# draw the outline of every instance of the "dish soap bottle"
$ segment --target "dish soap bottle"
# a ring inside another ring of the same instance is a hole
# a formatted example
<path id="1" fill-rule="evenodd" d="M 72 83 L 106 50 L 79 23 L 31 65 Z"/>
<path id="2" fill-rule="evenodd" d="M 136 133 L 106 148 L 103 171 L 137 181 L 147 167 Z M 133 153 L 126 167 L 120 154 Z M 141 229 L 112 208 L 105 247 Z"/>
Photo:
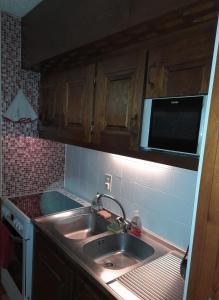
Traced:
<path id="1" fill-rule="evenodd" d="M 131 230 L 130 230 L 132 234 L 134 234 L 136 236 L 141 236 L 142 229 L 142 225 L 138 210 L 134 210 L 133 212 L 133 216 L 131 220 Z"/>

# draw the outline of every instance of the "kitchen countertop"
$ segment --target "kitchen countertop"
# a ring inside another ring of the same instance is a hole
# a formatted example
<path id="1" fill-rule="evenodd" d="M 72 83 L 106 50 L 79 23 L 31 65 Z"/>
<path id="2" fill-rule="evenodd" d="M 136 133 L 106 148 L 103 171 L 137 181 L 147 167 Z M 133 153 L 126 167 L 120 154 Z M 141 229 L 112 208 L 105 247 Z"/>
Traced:
<path id="1" fill-rule="evenodd" d="M 119 278 L 115 281 L 109 284 L 110 287 L 121 296 L 126 299 L 135 300 L 140 299 L 159 299 L 178 300 L 183 298 L 183 290 L 184 282 L 179 273 L 179 269 L 181 260 L 175 253 L 171 252 L 165 255 L 158 258 L 152 261 L 125 274 Z M 129 298 L 127 296 L 127 291 L 131 294 Z"/>
<path id="2" fill-rule="evenodd" d="M 162 241 L 146 232 L 143 232 L 140 239 L 147 243 L 155 249 L 155 253 L 143 261 L 138 263 L 130 268 L 130 267 L 124 269 L 111 272 L 103 272 L 103 269 L 99 268 L 96 264 L 86 257 L 82 250 L 83 245 L 87 244 L 87 240 L 73 243 L 56 232 L 54 225 L 64 218 L 69 217 L 72 215 L 79 215 L 91 209 L 89 208 L 80 208 L 75 210 L 45 217 L 38 218 L 33 221 L 36 226 L 63 250 L 66 255 L 75 262 L 96 280 L 100 284 L 112 294 L 116 299 L 148 299 L 143 297 L 137 297 L 136 293 L 132 293 L 133 291 L 126 287 L 122 281 L 123 275 L 129 274 L 136 269 L 140 270 L 142 266 L 146 266 L 158 261 L 159 258 L 164 257 L 171 252 L 176 258 L 177 256 L 180 263 L 182 256 L 182 252 L 179 251 L 174 247 Z M 177 289 L 181 289 L 178 295 L 182 294 L 183 286 L 183 280 L 179 274 L 180 270 L 179 269 L 176 275 L 170 275 L 175 279 Z M 113 233 L 108 232 L 104 232 L 106 233 L 99 234 L 98 237 L 104 237 Z M 97 236 L 89 237 L 89 241 L 95 240 Z M 118 291 L 125 290 L 123 294 L 118 294 Z M 166 285 L 169 285 L 165 278 L 163 278 Z M 158 272 L 161 266 L 157 265 L 157 270 Z M 149 299 L 159 299 L 155 297 Z M 160 299 L 169 299 L 165 297 Z M 172 299 L 181 299 L 180 297 Z M 129 294 L 133 296 L 128 297 Z M 155 264 L 155 270 L 156 268 L 156 262 Z M 107 276 L 102 276 L 107 274 Z"/>

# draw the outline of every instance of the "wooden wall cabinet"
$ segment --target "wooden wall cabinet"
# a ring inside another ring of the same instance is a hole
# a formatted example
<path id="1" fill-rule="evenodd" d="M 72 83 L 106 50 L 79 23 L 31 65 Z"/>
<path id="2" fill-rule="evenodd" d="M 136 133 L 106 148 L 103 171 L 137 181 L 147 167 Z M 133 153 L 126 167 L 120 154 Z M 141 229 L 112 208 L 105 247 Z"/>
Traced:
<path id="1" fill-rule="evenodd" d="M 43 133 L 44 131 L 53 138 L 54 136 L 59 135 L 59 132 L 62 127 L 64 123 L 65 102 L 66 96 L 66 90 L 64 77 L 64 73 L 54 73 L 44 78 L 41 84 L 40 97 L 40 132 Z"/>
<path id="2" fill-rule="evenodd" d="M 143 95 L 145 67 L 146 51 L 137 51 L 123 55 L 106 59 L 96 64 L 96 77 L 95 74 L 95 65 L 86 66 L 58 73 L 46 75 L 42 83 L 41 113 L 40 134 L 43 137 L 51 138 L 61 142 L 91 145 L 129 150 L 138 148 L 138 141 L 140 129 L 141 110 Z"/>
<path id="3" fill-rule="evenodd" d="M 94 130 L 92 142 L 97 145 L 104 147 L 121 149 L 138 149 L 138 141 L 140 129 L 141 111 L 143 96 L 146 51 L 135 51 L 135 52 L 126 54 L 101 61 L 97 65 L 96 90 L 94 120 Z"/>
<path id="4" fill-rule="evenodd" d="M 35 233 L 33 267 L 32 299 L 33 300 L 46 300 L 50 299 L 55 300 L 103 300 L 101 299 L 110 300 L 116 300 L 109 292 L 104 293 L 99 287 L 95 285 L 95 281 L 91 281 L 85 274 L 85 272 L 80 271 L 77 265 L 73 264 L 65 255 L 59 247 L 57 246 L 45 236 L 37 229 Z"/>
<path id="5" fill-rule="evenodd" d="M 91 139 L 91 126 L 93 114 L 93 107 L 94 87 L 95 69 L 95 65 L 91 65 L 86 67 L 77 68 L 66 72 L 67 98 L 65 116 L 65 126 L 63 135 L 67 139 L 69 139 L 73 142 L 80 142 L 89 143 Z"/>
<path id="6" fill-rule="evenodd" d="M 198 33 L 194 32 L 189 33 L 187 37 L 176 39 L 169 43 L 152 48 L 149 53 L 148 72 L 146 94 L 146 98 L 150 98 L 170 96 L 183 96 L 202 94 L 207 94 L 209 81 L 214 41 L 215 30 L 206 30 Z"/>
<path id="7" fill-rule="evenodd" d="M 90 128 L 92 120 L 93 108 L 94 85 L 95 65 L 90 65 L 61 72 L 56 72 L 51 74 L 47 74 L 43 79 L 41 84 L 40 113 L 40 119 L 39 130 L 41 136 L 67 143 L 89 143 L 91 138 L 90 132 Z"/>
<path id="8" fill-rule="evenodd" d="M 83 65 L 67 71 L 47 73 L 42 82 L 41 113 L 40 136 L 46 138 L 66 143 L 108 152 L 119 154 L 190 169 L 197 170 L 198 158 L 173 154 L 156 153 L 152 151 L 143 151 L 139 150 L 141 127 L 143 99 L 170 96 L 186 96 L 202 94 L 207 94 L 211 67 L 215 34 L 215 21 L 199 25 L 178 33 L 176 32 L 164 38 L 158 38 L 146 45 L 142 44 L 133 45 L 104 55 L 96 56 L 95 64 Z"/>

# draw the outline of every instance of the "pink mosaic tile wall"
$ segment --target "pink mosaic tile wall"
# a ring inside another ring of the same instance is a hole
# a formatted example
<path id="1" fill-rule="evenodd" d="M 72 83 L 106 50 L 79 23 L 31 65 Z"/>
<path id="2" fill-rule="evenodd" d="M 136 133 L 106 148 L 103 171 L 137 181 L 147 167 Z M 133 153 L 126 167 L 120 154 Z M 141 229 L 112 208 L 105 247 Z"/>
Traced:
<path id="1" fill-rule="evenodd" d="M 3 196 L 17 196 L 37 193 L 45 190 L 51 187 L 56 187 L 63 186 L 64 176 L 64 145 L 50 141 L 39 139 L 37 129 L 37 121 L 26 124 L 18 124 L 8 121 L 2 118 L 2 192 Z M 21 23 L 20 18 L 12 16 L 6 13 L 1 13 L 1 57 L 2 62 L 1 71 L 1 77 L 2 81 L 1 85 L 2 93 L 2 112 L 4 113 L 14 98 L 19 88 L 22 88 L 25 94 L 32 105 L 36 112 L 38 112 L 38 103 L 40 74 L 33 72 L 21 69 Z"/>

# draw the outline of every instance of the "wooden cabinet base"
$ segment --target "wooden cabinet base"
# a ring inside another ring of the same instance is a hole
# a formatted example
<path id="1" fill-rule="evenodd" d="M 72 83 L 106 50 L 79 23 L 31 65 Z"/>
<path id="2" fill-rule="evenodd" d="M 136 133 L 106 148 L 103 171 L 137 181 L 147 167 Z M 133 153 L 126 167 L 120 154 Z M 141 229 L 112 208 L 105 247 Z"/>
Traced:
<path id="1" fill-rule="evenodd" d="M 62 250 L 45 235 L 36 228 L 35 233 L 33 267 L 33 277 L 32 300 L 90 300 L 117 300 L 115 298 L 88 274 L 66 256 Z"/>

